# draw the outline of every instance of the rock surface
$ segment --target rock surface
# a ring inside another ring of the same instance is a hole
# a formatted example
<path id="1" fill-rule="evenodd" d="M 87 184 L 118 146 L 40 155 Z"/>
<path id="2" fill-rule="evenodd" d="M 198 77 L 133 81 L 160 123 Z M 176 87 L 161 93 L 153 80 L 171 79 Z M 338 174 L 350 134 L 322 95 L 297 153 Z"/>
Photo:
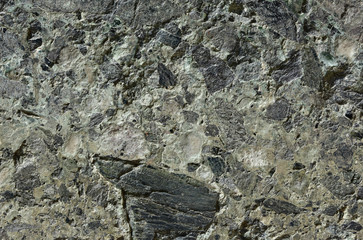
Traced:
<path id="1" fill-rule="evenodd" d="M 363 2 L 356 0 L 207 0 L 154 0 L 150 1 L 128 0 L 0 0 L 0 239 L 149 239 L 206 240 L 229 239 L 363 239 L 363 128 L 362 124 L 363 108 Z"/>

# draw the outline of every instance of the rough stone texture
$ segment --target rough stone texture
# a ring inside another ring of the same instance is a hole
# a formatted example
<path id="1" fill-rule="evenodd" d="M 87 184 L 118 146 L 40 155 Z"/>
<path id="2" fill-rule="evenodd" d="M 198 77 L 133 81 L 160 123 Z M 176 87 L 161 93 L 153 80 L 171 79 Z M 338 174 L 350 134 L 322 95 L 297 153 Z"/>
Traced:
<path id="1" fill-rule="evenodd" d="M 356 0 L 151 0 L 0 0 L 0 239 L 152 239 L 203 240 L 232 239 L 363 239 L 363 128 L 362 124 L 363 108 L 363 2 Z"/>

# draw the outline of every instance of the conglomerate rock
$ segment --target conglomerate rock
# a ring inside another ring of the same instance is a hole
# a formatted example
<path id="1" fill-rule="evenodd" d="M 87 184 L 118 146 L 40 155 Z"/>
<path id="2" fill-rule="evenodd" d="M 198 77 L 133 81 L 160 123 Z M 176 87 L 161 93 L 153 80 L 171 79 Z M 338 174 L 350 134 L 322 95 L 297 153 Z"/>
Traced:
<path id="1" fill-rule="evenodd" d="M 362 124 L 363 108 L 363 2 L 358 0 L 190 0 L 73 0 L 0 0 L 0 239 L 184 239 L 214 240 L 229 239 L 363 239 L 363 128 Z"/>

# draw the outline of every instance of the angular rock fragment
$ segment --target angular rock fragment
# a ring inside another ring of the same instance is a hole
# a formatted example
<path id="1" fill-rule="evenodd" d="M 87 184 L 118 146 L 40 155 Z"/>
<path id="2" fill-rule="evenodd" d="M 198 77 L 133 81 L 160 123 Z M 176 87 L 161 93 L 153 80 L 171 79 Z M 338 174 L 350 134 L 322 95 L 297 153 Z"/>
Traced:
<path id="1" fill-rule="evenodd" d="M 243 2 L 243 0 L 236 0 L 232 2 L 229 6 L 228 11 L 234 13 L 241 15 L 244 9 Z"/>
<path id="2" fill-rule="evenodd" d="M 95 113 L 97 114 L 93 114 L 90 119 L 89 126 L 92 127 L 99 125 L 103 120 L 104 118 L 103 114 L 99 113 Z"/>
<path id="3" fill-rule="evenodd" d="M 346 169 L 349 169 L 352 165 L 352 160 L 354 152 L 350 146 L 346 144 L 340 144 L 337 149 L 333 154 L 334 158 L 333 156 L 334 161 L 338 167 Z"/>
<path id="4" fill-rule="evenodd" d="M 175 76 L 164 64 L 160 63 L 158 64 L 159 82 L 159 83 L 162 87 L 167 88 L 171 87 L 176 85 L 176 78 Z"/>
<path id="5" fill-rule="evenodd" d="M 116 83 L 123 79 L 122 70 L 121 66 L 120 65 L 115 63 L 105 62 L 105 63 L 101 65 L 101 71 L 107 82 L 113 83 L 117 84 Z"/>
<path id="6" fill-rule="evenodd" d="M 244 124 L 243 115 L 232 106 L 232 104 L 220 100 L 215 108 L 217 115 L 220 120 L 220 126 L 222 129 L 221 134 L 225 143 L 228 149 L 232 149 L 237 147 L 243 142 L 247 139 L 246 128 L 245 130 Z"/>
<path id="7" fill-rule="evenodd" d="M 361 228 L 363 228 L 361 224 L 360 224 L 356 222 L 352 221 L 348 223 L 343 225 L 343 228 L 348 230 L 359 231 L 363 229 Z"/>
<path id="8" fill-rule="evenodd" d="M 124 190 L 127 195 L 126 204 L 129 215 L 131 227 L 133 232 L 133 237 L 137 239 L 152 239 L 155 235 L 173 237 L 184 236 L 190 233 L 203 233 L 212 221 L 214 215 L 218 209 L 218 195 L 207 188 L 200 183 L 186 176 L 173 174 L 147 166 L 142 166 L 122 176 L 117 184 L 118 187 Z"/>
<path id="9" fill-rule="evenodd" d="M 301 62 L 300 53 L 298 52 L 291 52 L 289 58 L 285 61 L 276 67 L 272 74 L 272 76 L 275 80 L 277 83 L 282 84 L 286 82 L 288 82 L 294 79 L 300 78 L 302 75 Z"/>
<path id="10" fill-rule="evenodd" d="M 199 168 L 200 164 L 198 163 L 188 163 L 187 168 L 188 172 L 194 172 L 195 171 Z"/>
<path id="11" fill-rule="evenodd" d="M 91 183 L 87 188 L 86 193 L 93 201 L 97 202 L 97 204 L 101 206 L 106 207 L 108 203 L 107 201 L 108 193 L 108 187 L 104 185 Z"/>
<path id="12" fill-rule="evenodd" d="M 223 160 L 219 157 L 208 157 L 207 160 L 212 171 L 216 176 L 219 176 L 223 174 L 225 169 L 225 164 Z"/>
<path id="13" fill-rule="evenodd" d="M 176 48 L 179 44 L 181 41 L 181 31 L 176 24 L 169 24 L 166 28 L 159 31 L 156 36 L 156 39 L 162 43 L 169 46 L 173 48 Z"/>
<path id="14" fill-rule="evenodd" d="M 218 135 L 219 133 L 218 127 L 216 125 L 210 124 L 212 125 L 208 125 L 205 130 L 205 135 L 208 136 L 213 136 L 213 137 Z"/>
<path id="15" fill-rule="evenodd" d="M 357 198 L 359 199 L 363 199 L 363 187 L 359 187 L 357 193 Z"/>
<path id="16" fill-rule="evenodd" d="M 112 161 L 98 160 L 97 163 L 99 167 L 100 173 L 105 177 L 109 179 L 117 179 L 122 175 L 132 170 L 133 166 L 122 161 Z"/>
<path id="17" fill-rule="evenodd" d="M 234 75 L 232 71 L 224 61 L 218 58 L 211 56 L 209 50 L 201 46 L 197 46 L 192 49 L 192 55 L 204 77 L 207 89 L 212 94 L 224 88 L 233 81 Z"/>
<path id="18" fill-rule="evenodd" d="M 298 214 L 303 210 L 292 204 L 288 202 L 276 199 L 271 198 L 263 201 L 263 206 L 272 210 L 279 214 Z"/>
<path id="19" fill-rule="evenodd" d="M 329 216 L 334 216 L 338 211 L 338 207 L 334 205 L 330 205 L 322 212 L 325 214 Z"/>
<path id="20" fill-rule="evenodd" d="M 340 182 L 338 176 L 328 175 L 330 176 L 328 176 L 322 180 L 323 185 L 334 195 L 340 199 L 342 199 L 349 195 L 353 194 L 355 191 L 353 186 L 346 184 L 346 185 Z"/>
<path id="21" fill-rule="evenodd" d="M 278 120 L 280 121 L 285 119 L 290 113 L 290 105 L 287 100 L 283 99 L 279 99 L 274 103 L 268 106 L 266 110 L 266 117 L 274 120 Z"/>
<path id="22" fill-rule="evenodd" d="M 181 38 L 178 36 L 176 36 L 164 30 L 160 30 L 157 35 L 156 38 L 162 43 L 173 48 L 176 48 L 179 44 L 181 42 Z"/>
<path id="23" fill-rule="evenodd" d="M 41 184 L 35 165 L 29 164 L 25 164 L 24 166 L 20 166 L 14 175 L 14 179 L 16 188 L 23 191 L 32 190 L 37 187 L 41 185 Z"/>
<path id="24" fill-rule="evenodd" d="M 183 111 L 184 118 L 186 122 L 192 123 L 196 123 L 199 117 L 199 114 L 192 111 Z"/>
<path id="25" fill-rule="evenodd" d="M 208 39 L 213 43 L 214 47 L 218 50 L 223 50 L 229 53 L 232 53 L 239 50 L 238 48 L 239 46 L 239 39 L 237 35 L 237 30 L 233 27 L 228 25 L 224 25 L 222 26 L 216 27 L 208 29 L 205 34 Z"/>
<path id="26" fill-rule="evenodd" d="M 296 40 L 296 28 L 295 23 L 297 20 L 296 16 L 290 11 L 283 1 L 279 0 L 275 0 L 271 1 L 267 0 L 261 0 L 257 1 L 249 2 L 249 6 L 252 6 L 254 10 L 256 10 L 260 18 L 269 26 L 278 33 L 287 38 L 292 40 Z"/>
<path id="27" fill-rule="evenodd" d="M 302 60 L 303 70 L 304 76 L 302 77 L 302 81 L 305 85 L 310 87 L 314 89 L 321 90 L 322 80 L 323 77 L 320 64 L 316 53 L 314 49 L 313 48 L 309 48 L 305 50 L 304 49 L 302 56 Z"/>

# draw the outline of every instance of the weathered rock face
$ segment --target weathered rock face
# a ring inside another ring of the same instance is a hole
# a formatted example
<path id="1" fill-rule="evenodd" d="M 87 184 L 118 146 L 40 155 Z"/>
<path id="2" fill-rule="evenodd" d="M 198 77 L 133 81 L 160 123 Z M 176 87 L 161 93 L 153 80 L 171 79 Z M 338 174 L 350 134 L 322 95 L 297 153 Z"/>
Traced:
<path id="1" fill-rule="evenodd" d="M 189 239 L 363 239 L 363 125 L 363 55 L 362 2 L 357 0 L 207 0 L 152 0 L 148 1 L 132 0 L 0 0 L 0 239 Z"/>

